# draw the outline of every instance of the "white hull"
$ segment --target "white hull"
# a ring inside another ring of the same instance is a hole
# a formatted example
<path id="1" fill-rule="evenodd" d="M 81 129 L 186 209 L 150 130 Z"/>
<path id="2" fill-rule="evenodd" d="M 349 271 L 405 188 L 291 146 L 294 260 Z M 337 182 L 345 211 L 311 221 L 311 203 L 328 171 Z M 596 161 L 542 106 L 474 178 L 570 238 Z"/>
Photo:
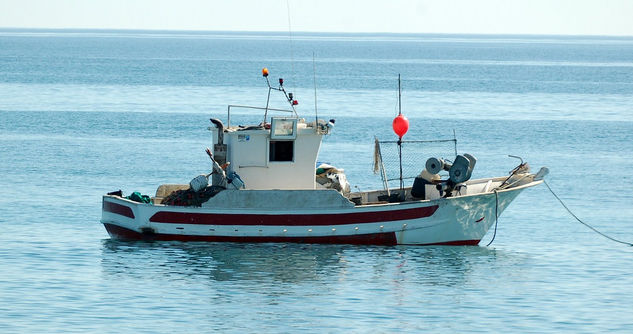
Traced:
<path id="1" fill-rule="evenodd" d="M 447 198 L 345 207 L 323 208 L 311 208 L 305 204 L 292 208 L 267 208 L 263 205 L 251 207 L 234 208 L 226 207 L 184 207 L 144 204 L 109 195 L 103 197 L 102 222 L 112 238 L 128 239 L 235 242 L 289 242 L 367 244 L 400 244 L 423 245 L 437 244 L 458 245 L 477 245 L 495 221 L 495 214 L 500 215 L 523 189 L 536 185 L 543 181 L 533 181 L 523 185 L 501 190 Z M 270 199 L 262 198 L 263 204 Z"/>

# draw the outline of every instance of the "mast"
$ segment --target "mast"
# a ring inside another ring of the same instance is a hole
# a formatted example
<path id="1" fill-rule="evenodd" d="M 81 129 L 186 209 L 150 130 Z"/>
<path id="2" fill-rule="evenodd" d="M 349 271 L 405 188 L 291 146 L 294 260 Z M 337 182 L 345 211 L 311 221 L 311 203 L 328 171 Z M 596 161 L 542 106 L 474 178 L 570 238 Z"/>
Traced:
<path id="1" fill-rule="evenodd" d="M 398 115 L 401 115 L 401 77 L 399 72 L 398 79 L 398 110 Z"/>
<path id="2" fill-rule="evenodd" d="M 402 137 L 400 136 L 398 140 L 399 163 L 400 181 L 400 189 L 402 192 L 403 186 L 403 179 L 402 158 Z M 401 77 L 399 72 L 398 79 L 398 116 L 402 116 L 401 109 Z"/>
<path id="3" fill-rule="evenodd" d="M 313 72 L 314 92 L 314 99 L 315 119 L 315 129 L 318 129 L 318 120 L 317 101 L 317 93 L 316 74 L 315 55 L 314 50 L 313 53 Z"/>

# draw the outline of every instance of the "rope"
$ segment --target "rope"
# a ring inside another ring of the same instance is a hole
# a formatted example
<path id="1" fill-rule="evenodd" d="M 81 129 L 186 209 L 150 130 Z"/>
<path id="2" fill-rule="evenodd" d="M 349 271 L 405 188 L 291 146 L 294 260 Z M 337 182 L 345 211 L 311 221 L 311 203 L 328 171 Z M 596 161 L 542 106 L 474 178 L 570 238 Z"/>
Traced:
<path id="1" fill-rule="evenodd" d="M 495 197 L 495 225 L 494 232 L 493 236 L 491 240 L 486 246 L 486 247 L 490 246 L 495 239 L 497 230 L 498 220 L 498 190 L 496 189 L 494 189 Z"/>
<path id="2" fill-rule="evenodd" d="M 572 217 L 573 217 L 579 222 L 592 230 L 602 236 L 612 241 L 631 246 L 633 246 L 633 243 L 626 242 L 616 239 L 601 232 L 596 229 L 590 225 L 584 222 L 577 217 L 564 203 L 554 192 L 549 185 L 544 179 L 544 183 L 552 194 L 568 212 Z"/>

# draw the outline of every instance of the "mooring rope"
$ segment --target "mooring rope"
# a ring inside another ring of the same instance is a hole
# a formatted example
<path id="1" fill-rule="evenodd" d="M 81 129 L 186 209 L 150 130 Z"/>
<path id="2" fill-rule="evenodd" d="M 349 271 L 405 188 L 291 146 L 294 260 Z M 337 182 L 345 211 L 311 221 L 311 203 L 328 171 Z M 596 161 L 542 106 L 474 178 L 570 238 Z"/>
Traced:
<path id="1" fill-rule="evenodd" d="M 490 246 L 495 239 L 497 230 L 498 220 L 498 190 L 496 189 L 494 189 L 495 197 L 495 226 L 493 236 L 489 243 L 485 246 L 487 247 Z"/>
<path id="2" fill-rule="evenodd" d="M 619 240 L 614 238 L 599 231 L 595 228 L 579 219 L 565 204 L 557 195 L 551 188 L 548 183 L 544 180 L 543 181 L 544 183 L 552 194 L 568 212 L 571 216 L 575 218 L 577 221 L 604 237 L 615 242 L 631 246 L 633 246 L 633 243 L 631 243 Z"/>

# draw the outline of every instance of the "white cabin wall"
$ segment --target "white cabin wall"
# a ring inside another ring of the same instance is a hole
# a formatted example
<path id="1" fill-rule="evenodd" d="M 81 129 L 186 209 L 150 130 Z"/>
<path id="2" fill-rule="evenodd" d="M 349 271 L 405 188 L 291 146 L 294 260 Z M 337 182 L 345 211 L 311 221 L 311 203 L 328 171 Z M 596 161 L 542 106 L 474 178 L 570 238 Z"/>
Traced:
<path id="1" fill-rule="evenodd" d="M 266 167 L 268 156 L 268 131 L 262 130 L 256 130 L 252 131 L 239 131 L 228 133 L 228 159 L 231 163 L 229 170 L 236 171 L 245 182 L 241 169 L 245 168 L 260 167 Z"/>
<path id="2" fill-rule="evenodd" d="M 231 163 L 228 171 L 235 171 L 245 183 L 246 189 L 285 189 L 289 190 L 296 189 L 315 189 L 315 165 L 320 148 L 322 135 L 317 133 L 313 128 L 298 128 L 294 146 L 294 162 L 268 162 L 269 150 L 270 130 L 253 130 L 229 132 L 225 134 L 225 141 L 228 145 L 228 159 Z"/>

